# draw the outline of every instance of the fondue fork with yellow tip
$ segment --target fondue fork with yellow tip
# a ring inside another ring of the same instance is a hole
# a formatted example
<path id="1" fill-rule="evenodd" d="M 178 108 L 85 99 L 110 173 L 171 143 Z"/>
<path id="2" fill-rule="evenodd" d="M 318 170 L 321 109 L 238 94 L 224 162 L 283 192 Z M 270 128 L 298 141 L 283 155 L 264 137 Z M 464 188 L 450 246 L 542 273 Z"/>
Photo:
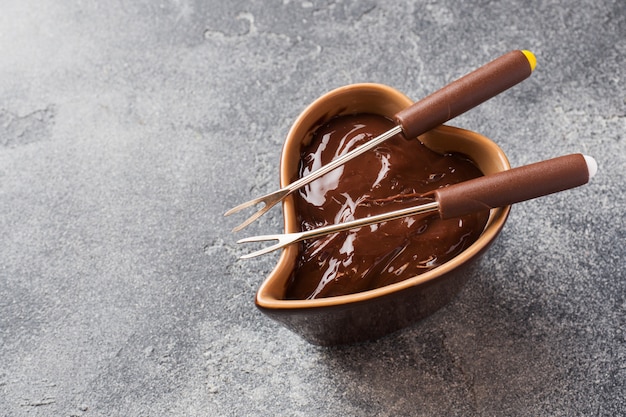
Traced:
<path id="1" fill-rule="evenodd" d="M 257 251 L 241 256 L 242 259 L 256 257 L 297 242 L 339 232 L 405 217 L 438 211 L 441 219 L 455 218 L 471 213 L 509 205 L 577 187 L 585 184 L 597 173 L 597 163 L 594 158 L 580 154 L 571 154 L 480 177 L 435 190 L 423 196 L 433 198 L 432 202 L 351 221 L 327 226 L 302 232 L 257 236 L 241 239 L 237 243 L 269 241 L 278 241 L 278 243 Z"/>
<path id="2" fill-rule="evenodd" d="M 224 215 L 228 216 L 246 208 L 263 203 L 260 209 L 232 231 L 238 231 L 250 224 L 291 193 L 367 151 L 372 149 L 393 136 L 402 133 L 408 138 L 414 138 L 446 122 L 519 83 L 531 75 L 536 65 L 536 58 L 529 50 L 514 50 L 494 60 L 453 82 L 396 114 L 394 118 L 396 126 L 366 143 L 339 157 L 326 165 L 274 192 L 239 205 L 227 211 Z"/>

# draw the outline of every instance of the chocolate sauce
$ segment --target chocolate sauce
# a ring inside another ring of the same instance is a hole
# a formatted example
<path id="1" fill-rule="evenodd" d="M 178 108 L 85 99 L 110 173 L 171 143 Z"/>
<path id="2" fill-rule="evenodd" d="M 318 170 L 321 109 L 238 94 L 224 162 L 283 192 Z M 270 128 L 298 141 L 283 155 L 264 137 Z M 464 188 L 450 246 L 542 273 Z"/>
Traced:
<path id="1" fill-rule="evenodd" d="M 485 211 L 456 219 L 442 220 L 435 214 L 408 217 L 338 233 L 303 242 L 295 270 L 290 278 L 286 293 L 287 299 L 311 299 L 356 293 L 399 282 L 432 269 L 448 261 L 472 244 L 482 234 L 490 212 Z M 295 195 L 296 209 L 302 230 L 308 230 L 433 201 L 424 195 L 437 188 L 482 176 L 477 167 L 464 156 L 450 154 L 442 155 L 428 149 L 417 139 L 408 140 L 402 135 L 398 135 L 300 189 Z M 317 129 L 310 143 L 301 150 L 300 176 L 304 176 L 393 127 L 394 123 L 384 117 L 370 114 L 358 114 L 333 118 Z"/>

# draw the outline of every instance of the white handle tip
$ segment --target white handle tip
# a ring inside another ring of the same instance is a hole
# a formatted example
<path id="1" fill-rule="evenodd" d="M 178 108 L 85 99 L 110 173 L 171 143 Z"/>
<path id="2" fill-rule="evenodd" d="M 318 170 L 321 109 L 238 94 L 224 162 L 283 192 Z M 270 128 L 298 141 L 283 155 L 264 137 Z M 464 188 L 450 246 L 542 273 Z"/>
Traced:
<path id="1" fill-rule="evenodd" d="M 598 170 L 598 165 L 596 160 L 592 157 L 587 155 L 583 155 L 586 162 L 589 174 L 589 179 L 593 178 L 596 174 Z"/>

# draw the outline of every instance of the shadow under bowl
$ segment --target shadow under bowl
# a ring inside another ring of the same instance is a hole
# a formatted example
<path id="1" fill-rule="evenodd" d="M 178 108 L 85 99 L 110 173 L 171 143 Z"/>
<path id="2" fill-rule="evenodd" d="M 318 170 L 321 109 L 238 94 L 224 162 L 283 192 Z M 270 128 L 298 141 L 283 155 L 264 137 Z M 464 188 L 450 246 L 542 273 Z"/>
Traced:
<path id="1" fill-rule="evenodd" d="M 328 346 L 353 343 L 376 339 L 410 325 L 430 315 L 451 301 L 461 289 L 475 270 L 478 261 L 503 228 L 510 210 L 510 206 L 491 210 L 488 221 L 481 236 L 462 253 L 442 265 L 427 272 L 392 285 L 354 294 L 310 300 L 284 300 L 287 283 L 296 265 L 300 245 L 291 245 L 283 250 L 276 266 L 257 291 L 255 303 L 261 311 L 313 344 Z M 301 146 L 308 144 L 317 128 L 332 117 L 345 114 L 370 113 L 382 115 L 392 119 L 396 113 L 412 104 L 410 99 L 393 88 L 378 84 L 356 84 L 339 88 L 322 96 L 305 109 L 291 128 L 284 144 L 280 165 L 281 187 L 297 180 Z M 440 153 L 454 152 L 468 156 L 485 175 L 511 169 L 503 151 L 492 141 L 478 133 L 449 126 L 442 125 L 418 137 L 428 148 Z M 290 195 L 283 203 L 285 233 L 300 232 L 293 199 Z"/>

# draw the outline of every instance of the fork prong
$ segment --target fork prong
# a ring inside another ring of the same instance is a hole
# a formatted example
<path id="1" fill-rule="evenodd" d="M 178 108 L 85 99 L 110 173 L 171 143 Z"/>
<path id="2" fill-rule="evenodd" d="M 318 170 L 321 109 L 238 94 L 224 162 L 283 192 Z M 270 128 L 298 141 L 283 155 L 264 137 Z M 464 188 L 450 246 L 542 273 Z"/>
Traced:
<path id="1" fill-rule="evenodd" d="M 247 259 L 265 254 L 271 252 L 280 248 L 290 243 L 283 240 L 285 239 L 281 239 L 282 235 L 262 235 L 260 236 L 254 236 L 246 238 L 241 239 L 236 243 L 245 243 L 267 241 L 277 241 L 277 243 L 271 245 L 259 250 L 240 256 L 240 259 Z"/>
<path id="2" fill-rule="evenodd" d="M 224 213 L 224 216 L 229 216 L 240 211 L 244 209 L 258 204 L 264 201 L 265 196 L 257 198 L 256 198 L 238 205 L 230 209 Z"/>
<path id="3" fill-rule="evenodd" d="M 236 232 L 241 230 L 253 222 L 258 218 L 261 216 L 270 209 L 273 205 L 274 204 L 270 205 L 265 204 L 265 205 L 239 225 L 232 229 L 232 232 Z"/>
<path id="4" fill-rule="evenodd" d="M 284 188 L 239 205 L 226 212 L 225 216 L 232 214 L 240 210 L 260 203 L 264 203 L 264 206 L 243 222 L 232 230 L 233 232 L 237 232 L 253 222 L 292 192 L 292 189 Z"/>
<path id="5" fill-rule="evenodd" d="M 266 254 L 275 250 L 279 249 L 284 246 L 280 243 L 277 243 L 277 244 L 270 246 L 267 247 L 253 252 L 240 256 L 240 259 L 248 259 Z"/>
<path id="6" fill-rule="evenodd" d="M 237 244 L 246 243 L 256 242 L 275 241 L 280 241 L 280 237 L 284 235 L 259 235 L 257 236 L 252 236 L 240 239 L 236 242 Z"/>
<path id="7" fill-rule="evenodd" d="M 254 236 L 241 239 L 236 243 L 244 243 L 270 241 L 276 241 L 278 242 L 265 248 L 239 257 L 242 259 L 246 259 L 262 255 L 287 246 L 300 241 L 306 234 L 306 232 L 297 232 L 293 233 L 283 234 L 266 235 Z"/>

